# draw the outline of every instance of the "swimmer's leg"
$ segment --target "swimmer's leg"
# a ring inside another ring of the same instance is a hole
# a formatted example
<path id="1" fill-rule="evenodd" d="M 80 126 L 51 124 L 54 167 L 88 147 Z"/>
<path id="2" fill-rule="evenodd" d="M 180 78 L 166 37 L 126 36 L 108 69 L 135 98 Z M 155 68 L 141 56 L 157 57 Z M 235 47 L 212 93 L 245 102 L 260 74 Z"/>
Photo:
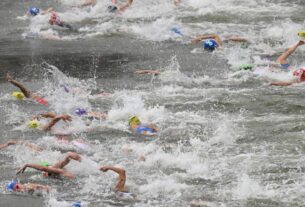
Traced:
<path id="1" fill-rule="evenodd" d="M 31 90 L 29 90 L 21 83 L 15 80 L 8 74 L 7 73 L 6 80 L 9 82 L 19 88 L 22 92 L 27 98 L 31 98 L 31 94 L 32 95 L 30 91 Z"/>
<path id="2" fill-rule="evenodd" d="M 51 167 L 55 168 L 59 168 L 61 169 L 65 167 L 71 160 L 72 159 L 76 160 L 77 161 L 81 161 L 81 158 L 77 153 L 69 152 L 67 156 L 65 158 L 54 165 Z"/>

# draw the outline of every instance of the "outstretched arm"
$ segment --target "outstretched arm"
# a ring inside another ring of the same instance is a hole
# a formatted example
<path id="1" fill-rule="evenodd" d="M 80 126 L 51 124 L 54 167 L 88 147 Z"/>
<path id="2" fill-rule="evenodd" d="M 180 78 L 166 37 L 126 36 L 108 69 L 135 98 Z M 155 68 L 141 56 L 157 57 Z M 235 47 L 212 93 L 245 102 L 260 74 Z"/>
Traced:
<path id="1" fill-rule="evenodd" d="M 18 143 L 18 141 L 9 141 L 3 144 L 0 144 L 0 149 L 3 149 L 11 145 L 14 145 Z"/>
<path id="2" fill-rule="evenodd" d="M 126 178 L 126 174 L 124 169 L 114 167 L 110 166 L 103 166 L 105 167 L 101 167 L 100 170 L 105 172 L 109 170 L 111 170 L 117 173 L 118 175 L 119 173 L 119 180 L 116 186 L 115 185 L 115 190 L 118 191 L 125 191 L 125 187 L 124 189 Z"/>
<path id="3" fill-rule="evenodd" d="M 27 98 L 31 98 L 31 94 L 30 90 L 29 90 L 21 83 L 15 80 L 8 74 L 6 76 L 6 80 L 20 89 L 22 92 Z"/>
<path id="4" fill-rule="evenodd" d="M 160 71 L 158 70 L 136 70 L 135 73 L 138 74 L 152 74 L 156 75 L 160 74 Z"/>
<path id="5" fill-rule="evenodd" d="M 228 37 L 223 41 L 228 41 L 243 42 L 248 42 L 250 41 L 246 38 L 237 36 L 230 36 L 232 37 Z"/>
<path id="6" fill-rule="evenodd" d="M 97 2 L 96 0 L 86 0 L 84 4 L 81 5 L 81 7 L 90 6 L 90 5 L 95 6 Z"/>
<path id="7" fill-rule="evenodd" d="M 279 62 L 281 64 L 287 64 L 287 58 L 293 53 L 294 53 L 297 48 L 302 45 L 305 44 L 305 41 L 303 40 L 299 40 L 296 44 L 291 47 L 281 55 L 278 57 L 277 62 Z"/>
<path id="8" fill-rule="evenodd" d="M 69 152 L 67 156 L 65 158 L 54 165 L 52 167 L 56 168 L 60 168 L 61 169 L 65 167 L 71 160 L 72 159 L 80 162 L 81 161 L 81 157 L 76 153 L 72 152 Z"/>
<path id="9" fill-rule="evenodd" d="M 120 11 L 124 11 L 125 10 L 130 6 L 131 6 L 132 2 L 134 1 L 132 0 L 127 0 L 127 2 L 121 6 L 119 8 Z"/>
<path id="10" fill-rule="evenodd" d="M 271 83 L 270 84 L 270 85 L 275 86 L 288 86 L 293 84 L 295 82 L 273 82 Z"/>
<path id="11" fill-rule="evenodd" d="M 47 9 L 42 11 L 41 14 L 44 15 L 53 11 L 54 11 L 52 7 L 51 7 Z"/>
<path id="12" fill-rule="evenodd" d="M 43 185 L 32 183 L 28 183 L 26 184 L 25 185 L 27 190 L 30 191 L 41 190 L 47 192 L 49 192 L 49 187 L 47 185 Z"/>
<path id="13" fill-rule="evenodd" d="M 52 112 L 47 112 L 39 114 L 41 117 L 48 118 L 55 118 L 56 116 L 56 114 Z"/>
<path id="14" fill-rule="evenodd" d="M 210 34 L 206 35 L 203 35 L 193 39 L 192 42 L 194 44 L 196 44 L 205 39 L 214 39 L 220 47 L 221 45 L 222 47 L 222 42 L 220 38 L 217 34 Z"/>
<path id="15" fill-rule="evenodd" d="M 51 120 L 48 124 L 43 127 L 43 130 L 46 131 L 50 131 L 53 126 L 59 121 L 61 120 L 66 121 L 71 121 L 71 116 L 67 115 L 60 115 L 58 116 L 57 116 Z"/>

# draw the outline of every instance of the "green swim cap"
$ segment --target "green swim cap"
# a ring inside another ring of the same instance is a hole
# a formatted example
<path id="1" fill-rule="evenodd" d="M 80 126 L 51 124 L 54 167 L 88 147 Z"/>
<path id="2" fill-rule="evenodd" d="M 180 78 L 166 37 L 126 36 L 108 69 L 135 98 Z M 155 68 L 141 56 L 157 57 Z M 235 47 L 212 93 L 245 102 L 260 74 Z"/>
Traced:
<path id="1" fill-rule="evenodd" d="M 36 164 L 42 166 L 47 167 L 52 165 L 47 162 L 39 162 Z"/>
<path id="2" fill-rule="evenodd" d="M 129 120 L 129 125 L 133 124 L 140 125 L 141 123 L 140 119 L 136 116 L 132 116 Z"/>
<path id="3" fill-rule="evenodd" d="M 253 66 L 252 64 L 244 64 L 240 65 L 239 69 L 242 70 L 250 70 L 254 67 Z"/>

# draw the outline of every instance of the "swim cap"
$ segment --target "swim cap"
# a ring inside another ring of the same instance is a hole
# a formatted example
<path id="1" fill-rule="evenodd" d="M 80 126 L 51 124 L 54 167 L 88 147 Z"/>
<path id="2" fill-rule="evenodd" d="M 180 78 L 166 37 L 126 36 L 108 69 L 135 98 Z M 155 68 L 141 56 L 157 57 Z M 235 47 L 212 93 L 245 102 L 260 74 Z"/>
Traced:
<path id="1" fill-rule="evenodd" d="M 39 9 L 35 7 L 31 7 L 33 8 L 29 8 L 28 12 L 33 16 L 35 16 L 39 13 Z"/>
<path id="2" fill-rule="evenodd" d="M 180 30 L 176 27 L 174 27 L 170 30 L 176 34 L 181 35 L 179 36 L 183 36 L 183 35 Z"/>
<path id="3" fill-rule="evenodd" d="M 75 114 L 79 116 L 86 115 L 87 113 L 85 109 L 81 108 L 76 108 L 75 110 Z"/>
<path id="4" fill-rule="evenodd" d="M 111 5 L 109 6 L 108 7 L 108 11 L 112 13 L 116 11 L 117 11 L 118 8 L 116 6 L 112 5 Z"/>
<path id="5" fill-rule="evenodd" d="M 38 122 L 40 121 L 34 120 L 28 122 L 28 127 L 33 129 L 37 129 L 35 128 L 39 127 L 40 123 Z"/>
<path id="6" fill-rule="evenodd" d="M 132 116 L 129 120 L 129 125 L 133 124 L 140 125 L 141 123 L 140 119 L 136 116 Z"/>
<path id="7" fill-rule="evenodd" d="M 42 98 L 38 98 L 36 99 L 37 103 L 47 106 L 48 106 L 48 102 L 44 99 Z"/>
<path id="8" fill-rule="evenodd" d="M 299 68 L 301 69 L 296 70 L 293 72 L 293 76 L 297 76 L 302 79 L 305 79 L 305 69 L 303 68 Z"/>
<path id="9" fill-rule="evenodd" d="M 6 189 L 10 191 L 14 191 L 14 187 L 18 184 L 18 182 L 14 180 L 15 181 L 10 182 L 6 187 Z"/>
<path id="10" fill-rule="evenodd" d="M 12 96 L 19 100 L 23 100 L 25 96 L 24 95 L 22 92 L 14 92 L 13 91 Z"/>
<path id="11" fill-rule="evenodd" d="M 299 37 L 305 38 L 305 31 L 299 31 L 298 34 Z"/>
<path id="12" fill-rule="evenodd" d="M 239 69 L 242 70 L 250 70 L 254 67 L 253 66 L 252 64 L 244 64 L 240 65 Z"/>
<path id="13" fill-rule="evenodd" d="M 204 49 L 211 52 L 215 50 L 218 46 L 217 42 L 213 39 L 207 39 L 209 40 L 205 40 L 203 43 L 203 45 Z"/>
<path id="14" fill-rule="evenodd" d="M 48 162 L 39 162 L 36 164 L 42 166 L 46 167 L 51 166 Z"/>
<path id="15" fill-rule="evenodd" d="M 81 207 L 82 206 L 80 201 L 76 201 L 78 202 L 73 203 L 71 207 Z"/>

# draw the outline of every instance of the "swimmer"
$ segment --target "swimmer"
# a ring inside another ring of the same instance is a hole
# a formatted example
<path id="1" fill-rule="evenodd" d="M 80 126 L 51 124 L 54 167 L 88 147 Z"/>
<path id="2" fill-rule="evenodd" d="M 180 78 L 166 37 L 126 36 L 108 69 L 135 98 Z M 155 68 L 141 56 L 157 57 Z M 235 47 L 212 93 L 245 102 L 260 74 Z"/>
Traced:
<path id="1" fill-rule="evenodd" d="M 115 172 L 119 175 L 119 180 L 114 189 L 115 192 L 117 197 L 120 199 L 124 199 L 128 198 L 135 199 L 136 197 L 136 195 L 132 193 L 130 193 L 128 189 L 125 186 L 126 178 L 126 174 L 124 169 L 114 167 L 110 166 L 105 166 L 100 168 L 101 171 L 106 172 L 109 170 L 111 170 Z"/>
<path id="2" fill-rule="evenodd" d="M 97 4 L 97 0 L 85 0 L 85 2 L 79 6 L 81 7 L 92 6 L 92 7 L 96 5 Z"/>
<path id="3" fill-rule="evenodd" d="M 91 148 L 90 144 L 88 144 L 85 140 L 81 139 L 75 139 L 71 141 L 67 138 L 69 137 L 65 135 L 57 135 L 55 136 L 57 141 L 64 144 L 71 145 L 74 147 L 75 147 L 82 150 L 86 150 Z"/>
<path id="4" fill-rule="evenodd" d="M 192 39 L 192 43 L 195 44 L 199 43 L 199 42 L 203 41 L 203 46 L 205 50 L 212 52 L 213 51 L 218 48 L 221 49 L 223 44 L 223 42 L 233 41 L 236 42 L 240 42 L 249 43 L 249 39 L 248 41 L 246 38 L 235 36 L 231 36 L 226 38 L 222 41 L 220 37 L 216 34 L 209 34 L 207 35 L 203 35 Z M 206 40 L 204 41 L 202 40 Z"/>
<path id="5" fill-rule="evenodd" d="M 160 73 L 160 71 L 158 70 L 147 70 L 139 69 L 141 70 L 137 70 L 136 69 L 135 74 L 141 74 L 139 75 L 144 74 L 148 74 L 159 75 Z"/>
<path id="6" fill-rule="evenodd" d="M 132 116 L 129 120 L 129 124 L 131 131 L 136 132 L 143 135 L 155 135 L 157 134 L 159 130 L 155 124 L 145 124 L 141 123 L 141 122 L 137 116 Z"/>
<path id="7" fill-rule="evenodd" d="M 107 114 L 102 112 L 90 111 L 87 112 L 84 108 L 76 108 L 75 110 L 75 114 L 79 116 L 84 116 L 88 118 L 95 119 L 105 119 L 107 118 Z"/>
<path id="8" fill-rule="evenodd" d="M 28 9 L 27 14 L 27 15 L 36 16 L 39 14 L 44 15 L 53 11 L 54 11 L 52 7 L 49 8 L 45 10 L 40 10 L 40 9 L 36 7 L 32 7 Z"/>
<path id="9" fill-rule="evenodd" d="M 49 192 L 49 187 L 46 185 L 42 185 L 33 183 L 21 184 L 20 182 L 13 180 L 13 181 L 9 183 L 6 187 L 7 190 L 9 191 L 22 192 L 33 193 L 37 191 Z"/>
<path id="10" fill-rule="evenodd" d="M 274 82 L 270 83 L 270 85 L 275 86 L 287 86 L 303 82 L 305 81 L 305 68 L 301 68 L 299 69 L 294 71 L 293 74 L 294 78 L 292 80 L 284 82 Z"/>
<path id="11" fill-rule="evenodd" d="M 56 13 L 57 12 L 52 11 L 54 12 L 51 12 L 51 15 L 49 20 L 49 24 L 52 25 L 57 25 L 57 26 L 71 30 L 75 30 L 71 25 L 63 21 L 61 21 L 59 17 Z"/>
<path id="12" fill-rule="evenodd" d="M 287 60 L 287 59 L 291 54 L 295 52 L 296 49 L 300 46 L 305 44 L 305 41 L 304 40 L 300 40 L 296 43 L 281 55 L 277 58 L 277 62 L 281 65 L 282 69 L 287 71 L 292 68 L 290 66 L 290 65 Z"/>
<path id="13" fill-rule="evenodd" d="M 108 9 L 109 12 L 114 12 L 121 11 L 121 12 L 126 10 L 126 9 L 132 5 L 133 1 L 134 0 L 126 0 L 126 3 L 121 5 L 118 5 L 118 1 L 116 0 L 112 0 L 112 4 L 114 5 L 109 6 Z"/>
<path id="14" fill-rule="evenodd" d="M 56 115 L 55 113 L 49 112 L 45 112 L 47 113 L 42 113 L 37 116 L 34 116 L 28 123 L 28 127 L 34 129 L 39 128 L 43 130 L 44 131 L 50 131 L 54 125 L 61 120 L 65 121 L 66 123 L 67 121 L 71 122 L 72 120 L 71 116 L 70 116 L 66 114 L 60 115 Z M 40 118 L 51 118 L 51 121 L 45 125 L 43 126 L 42 127 L 40 121 L 39 123 Z"/>
<path id="15" fill-rule="evenodd" d="M 10 146 L 18 144 L 22 144 L 25 142 L 21 141 L 18 141 L 12 140 L 10 141 L 9 141 L 3 144 L 0 144 L 0 150 L 3 149 L 4 149 Z M 36 145 L 29 143 L 25 143 L 25 146 L 32 150 L 36 152 L 41 152 L 44 150 Z"/>
<path id="16" fill-rule="evenodd" d="M 71 179 L 75 179 L 75 175 L 63 168 L 71 161 L 71 159 L 81 162 L 81 158 L 77 153 L 69 152 L 67 156 L 65 158 L 54 165 L 50 165 L 50 164 L 46 162 L 42 162 L 37 164 L 26 164 L 19 170 L 18 170 L 16 174 L 25 173 L 23 172 L 27 169 L 25 168 L 32 168 L 41 171 L 43 171 L 43 175 L 46 176 L 50 177 L 57 178 L 61 175 L 67 178 Z"/>
<path id="17" fill-rule="evenodd" d="M 13 95 L 14 96 L 18 99 L 21 100 L 23 100 L 24 97 L 35 100 L 36 102 L 46 106 L 48 106 L 48 102 L 45 100 L 40 96 L 34 93 L 33 93 L 28 89 L 21 83 L 15 80 L 8 74 L 7 73 L 6 78 L 7 81 L 20 89 L 22 93 L 18 92 L 14 92 Z"/>

